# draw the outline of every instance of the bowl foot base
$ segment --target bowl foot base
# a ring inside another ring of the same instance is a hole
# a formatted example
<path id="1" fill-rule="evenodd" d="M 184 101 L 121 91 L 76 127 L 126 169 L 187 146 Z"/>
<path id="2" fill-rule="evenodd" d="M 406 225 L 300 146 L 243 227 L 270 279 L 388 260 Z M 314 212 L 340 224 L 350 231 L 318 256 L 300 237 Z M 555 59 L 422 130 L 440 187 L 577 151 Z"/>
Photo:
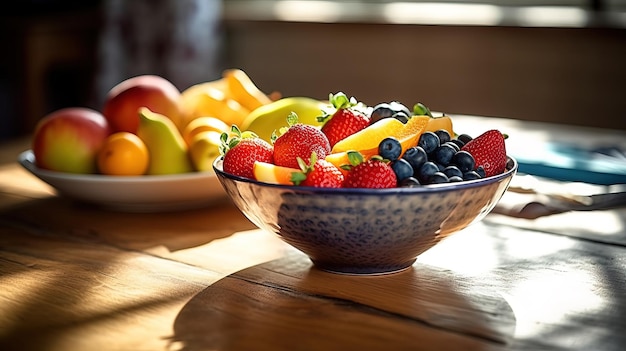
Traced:
<path id="1" fill-rule="evenodd" d="M 398 265 L 388 266 L 349 266 L 339 265 L 312 260 L 314 267 L 320 270 L 331 273 L 347 275 L 365 276 L 380 275 L 384 275 L 398 273 L 408 270 L 411 268 L 416 259 L 411 260 Z"/>

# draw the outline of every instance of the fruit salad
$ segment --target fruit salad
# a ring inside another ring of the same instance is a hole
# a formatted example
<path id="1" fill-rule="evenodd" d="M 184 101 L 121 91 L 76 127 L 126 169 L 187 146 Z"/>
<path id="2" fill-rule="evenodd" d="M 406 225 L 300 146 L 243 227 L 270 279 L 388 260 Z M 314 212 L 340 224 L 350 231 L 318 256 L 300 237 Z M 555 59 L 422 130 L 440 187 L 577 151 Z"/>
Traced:
<path id="1" fill-rule="evenodd" d="M 269 142 L 250 131 L 241 131 L 237 125 L 232 125 L 231 130 L 222 134 L 221 156 L 224 172 L 262 182 L 284 185 L 341 188 L 378 188 L 415 187 L 446 183 L 469 181 L 496 175 L 505 172 L 507 160 L 505 141 L 507 136 L 498 130 L 490 128 L 480 135 L 472 136 L 454 131 L 451 117 L 444 114 L 435 117 L 427 106 L 417 102 L 412 109 L 397 101 L 387 102 L 370 107 L 339 91 L 329 95 L 329 109 L 321 114 L 316 124 L 308 124 L 300 121 L 297 114 L 292 112 L 285 119 L 285 126 L 274 131 Z"/>

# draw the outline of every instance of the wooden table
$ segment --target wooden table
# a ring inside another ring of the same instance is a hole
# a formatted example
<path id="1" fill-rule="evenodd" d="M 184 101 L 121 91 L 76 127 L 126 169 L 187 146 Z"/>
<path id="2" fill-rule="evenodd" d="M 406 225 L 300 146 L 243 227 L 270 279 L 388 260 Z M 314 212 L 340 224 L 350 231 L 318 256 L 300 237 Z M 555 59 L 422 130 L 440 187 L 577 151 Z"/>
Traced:
<path id="1" fill-rule="evenodd" d="M 624 350 L 626 340 L 626 207 L 597 211 L 572 211 L 530 220 L 493 213 L 422 255 L 411 269 L 398 274 L 363 277 L 332 274 L 314 269 L 308 259 L 273 235 L 257 229 L 226 200 L 207 208 L 183 212 L 151 214 L 119 213 L 81 205 L 55 195 L 52 189 L 16 164 L 16 154 L 29 147 L 27 138 L 0 145 L 0 350 L 424 350 Z"/>

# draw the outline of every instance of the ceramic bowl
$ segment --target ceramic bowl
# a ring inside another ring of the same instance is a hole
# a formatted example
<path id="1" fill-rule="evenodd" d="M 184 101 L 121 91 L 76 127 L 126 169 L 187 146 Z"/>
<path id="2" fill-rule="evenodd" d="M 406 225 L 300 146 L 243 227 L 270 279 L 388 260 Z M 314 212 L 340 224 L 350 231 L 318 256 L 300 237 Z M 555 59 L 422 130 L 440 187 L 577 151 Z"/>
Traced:
<path id="1" fill-rule="evenodd" d="M 375 189 L 319 188 L 268 184 L 224 173 L 220 158 L 214 164 L 216 175 L 230 198 L 246 217 L 260 228 L 277 234 L 286 242 L 307 255 L 317 268 L 328 271 L 349 274 L 381 274 L 399 271 L 409 268 L 416 260 L 418 256 L 452 234 L 481 219 L 491 211 L 504 193 L 517 170 L 517 161 L 509 157 L 506 173 L 477 180 L 409 188 Z"/>

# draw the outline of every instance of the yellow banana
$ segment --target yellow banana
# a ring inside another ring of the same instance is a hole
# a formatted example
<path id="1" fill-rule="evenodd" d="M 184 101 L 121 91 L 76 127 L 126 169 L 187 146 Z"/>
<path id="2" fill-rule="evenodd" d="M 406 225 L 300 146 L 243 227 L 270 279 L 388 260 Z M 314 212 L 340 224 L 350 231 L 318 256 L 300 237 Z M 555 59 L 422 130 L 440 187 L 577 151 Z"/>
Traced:
<path id="1" fill-rule="evenodd" d="M 190 145 L 192 140 L 195 135 L 205 131 L 215 131 L 220 133 L 229 131 L 230 126 L 228 125 L 220 119 L 210 116 L 201 116 L 190 121 L 184 128 L 182 132 L 183 137 L 187 143 L 187 145 Z"/>
<path id="2" fill-rule="evenodd" d="M 202 99 L 198 96 L 205 94 L 210 94 L 211 91 L 217 90 L 223 95 L 225 95 L 227 90 L 227 83 L 225 78 L 221 78 L 216 80 L 196 84 L 189 87 L 181 92 L 180 106 L 181 118 L 180 116 L 179 130 L 182 131 L 181 126 L 186 126 L 189 122 L 197 117 L 200 112 L 210 116 L 210 111 L 207 111 L 207 107 L 198 106 Z"/>
<path id="3" fill-rule="evenodd" d="M 183 98 L 192 96 L 199 92 L 206 91 L 212 89 L 216 89 L 221 91 L 226 92 L 228 88 L 228 83 L 225 78 L 221 78 L 216 80 L 200 83 L 193 85 L 182 91 L 181 94 Z"/>
<path id="4" fill-rule="evenodd" d="M 246 73 L 240 69 L 228 69 L 223 72 L 223 76 L 227 83 L 229 97 L 239 102 L 242 106 L 251 111 L 272 101 L 264 92 L 260 90 Z"/>
<path id="5" fill-rule="evenodd" d="M 199 91 L 189 98 L 187 108 L 185 112 L 187 125 L 192 120 L 204 116 L 210 116 L 215 117 L 230 125 L 235 124 L 240 125 L 250 112 L 248 109 L 243 106 L 237 101 L 226 97 L 223 91 L 213 88 L 209 88 L 205 90 Z"/>

